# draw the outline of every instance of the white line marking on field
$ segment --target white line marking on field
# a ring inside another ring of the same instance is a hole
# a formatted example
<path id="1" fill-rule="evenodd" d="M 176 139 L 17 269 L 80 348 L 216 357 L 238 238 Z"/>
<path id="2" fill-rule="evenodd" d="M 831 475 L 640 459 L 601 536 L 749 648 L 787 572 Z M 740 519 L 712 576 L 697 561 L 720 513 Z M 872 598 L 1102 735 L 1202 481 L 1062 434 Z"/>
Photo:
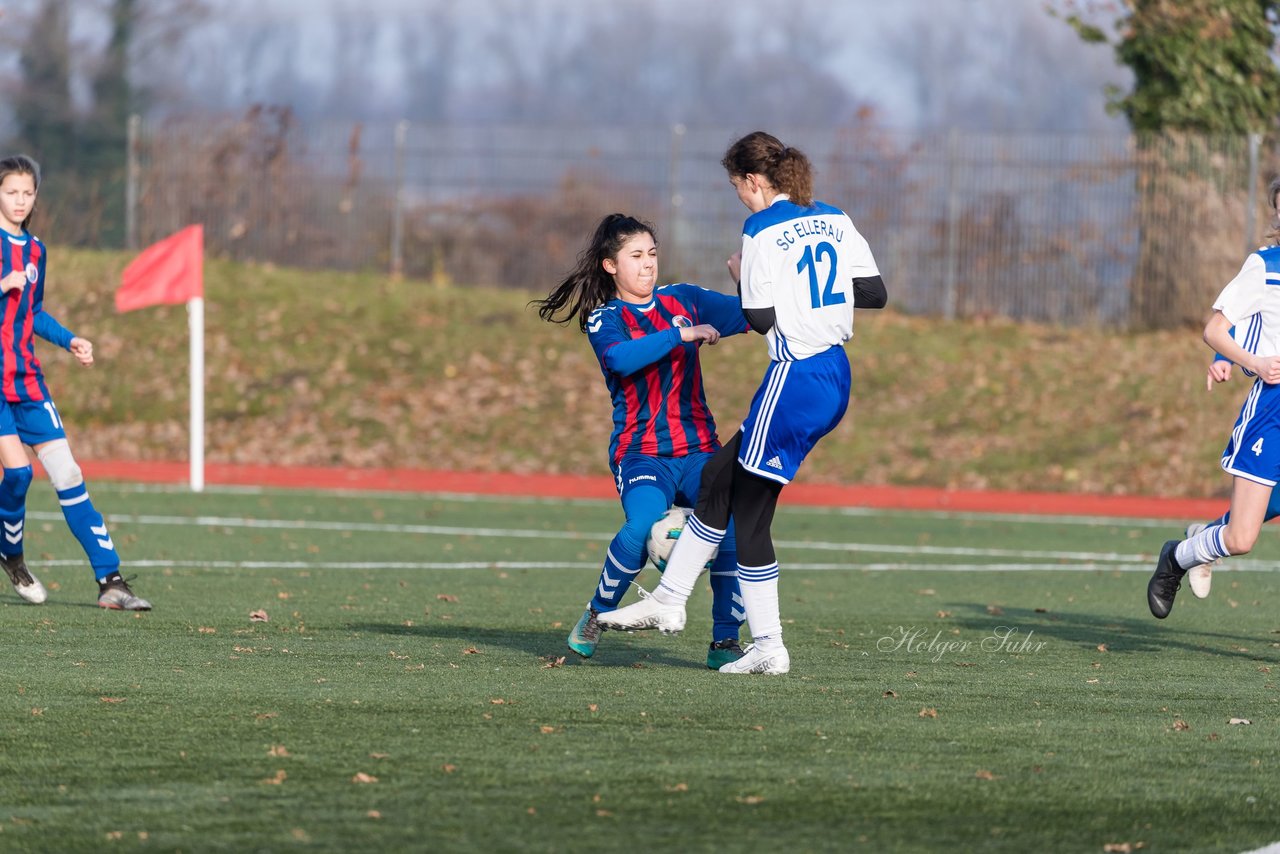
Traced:
<path id="1" fill-rule="evenodd" d="M 1243 854 L 1280 854 L 1280 842 L 1276 842 L 1254 850 L 1243 852 Z"/>
<path id="2" fill-rule="evenodd" d="M 125 514 L 110 517 L 113 524 L 153 525 L 351 532 L 386 534 L 390 533 L 447 536 L 609 542 L 614 535 L 610 533 L 405 524 L 279 519 L 253 519 L 240 517 L 200 516 L 193 517 Z M 957 546 L 933 546 L 781 540 L 774 543 L 777 547 L 792 551 L 831 551 L 835 552 L 1003 559 L 1056 560 L 1090 564 L 1101 563 L 1137 563 L 1149 567 L 1155 556 L 1150 553 L 1132 553 L 978 548 Z M 42 520 L 61 519 L 59 514 L 32 511 L 28 517 Z"/>

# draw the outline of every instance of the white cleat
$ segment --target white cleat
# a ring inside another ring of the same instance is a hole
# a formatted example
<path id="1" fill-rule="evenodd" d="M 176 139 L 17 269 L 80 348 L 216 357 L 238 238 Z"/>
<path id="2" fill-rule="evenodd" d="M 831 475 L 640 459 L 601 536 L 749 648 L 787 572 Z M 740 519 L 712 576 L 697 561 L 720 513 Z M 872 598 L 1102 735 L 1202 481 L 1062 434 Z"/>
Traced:
<path id="1" fill-rule="evenodd" d="M 599 614 L 596 621 L 601 625 L 613 630 L 636 631 L 655 629 L 664 634 L 677 634 L 683 630 L 687 617 L 684 605 L 667 605 L 660 602 L 651 595 L 642 590 L 640 601 L 613 611 Z"/>
<path id="2" fill-rule="evenodd" d="M 41 604 L 47 600 L 47 591 L 43 585 L 29 570 L 21 554 L 11 556 L 0 555 L 0 562 L 19 596 L 30 603 Z"/>
<path id="3" fill-rule="evenodd" d="M 1214 567 L 1221 563 L 1220 559 L 1209 564 L 1199 565 L 1188 570 L 1186 577 L 1193 594 L 1198 598 L 1203 599 L 1209 597 L 1212 580 L 1212 572 Z M 1208 525 L 1204 523 L 1193 523 L 1187 527 L 1185 534 L 1188 539 L 1206 529 Z"/>
<path id="4" fill-rule="evenodd" d="M 739 659 L 723 665 L 718 672 L 725 673 L 780 675 L 788 673 L 790 668 L 789 652 L 784 646 L 768 651 L 762 651 L 753 643 L 744 648 L 744 655 Z"/>

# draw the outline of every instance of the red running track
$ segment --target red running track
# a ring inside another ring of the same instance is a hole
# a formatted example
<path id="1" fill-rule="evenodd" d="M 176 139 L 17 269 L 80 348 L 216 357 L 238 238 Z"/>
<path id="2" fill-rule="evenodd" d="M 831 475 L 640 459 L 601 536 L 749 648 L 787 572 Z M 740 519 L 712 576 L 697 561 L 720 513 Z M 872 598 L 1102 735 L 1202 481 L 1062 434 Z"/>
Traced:
<path id="1" fill-rule="evenodd" d="M 1035 514 L 1165 518 L 1182 520 L 1211 519 L 1228 509 L 1226 499 L 1195 499 L 1053 493 L 953 490 L 917 487 L 824 485 L 798 482 L 787 487 L 781 503 L 821 506 Z M 611 477 L 600 477 L 392 469 L 370 469 L 213 464 L 206 465 L 206 484 L 297 488 L 531 496 L 538 497 L 615 499 L 616 494 Z M 189 465 L 179 462 L 80 461 L 87 479 L 181 484 L 189 481 Z"/>

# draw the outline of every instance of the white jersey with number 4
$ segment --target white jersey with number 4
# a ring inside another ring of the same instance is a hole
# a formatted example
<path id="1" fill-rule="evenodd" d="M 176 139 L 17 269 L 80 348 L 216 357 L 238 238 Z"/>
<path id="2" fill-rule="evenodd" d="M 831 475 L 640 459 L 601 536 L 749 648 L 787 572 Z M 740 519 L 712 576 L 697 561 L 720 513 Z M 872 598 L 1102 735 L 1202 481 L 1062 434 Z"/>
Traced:
<path id="1" fill-rule="evenodd" d="M 768 208 L 749 217 L 744 225 L 740 274 L 742 305 L 744 309 L 774 308 L 776 322 L 766 336 L 770 357 L 776 361 L 794 361 L 804 359 L 846 342 L 852 335 L 854 303 L 853 278 L 879 276 L 879 272 L 867 242 L 842 210 L 816 201 L 807 208 L 792 203 L 786 194 L 780 194 Z"/>

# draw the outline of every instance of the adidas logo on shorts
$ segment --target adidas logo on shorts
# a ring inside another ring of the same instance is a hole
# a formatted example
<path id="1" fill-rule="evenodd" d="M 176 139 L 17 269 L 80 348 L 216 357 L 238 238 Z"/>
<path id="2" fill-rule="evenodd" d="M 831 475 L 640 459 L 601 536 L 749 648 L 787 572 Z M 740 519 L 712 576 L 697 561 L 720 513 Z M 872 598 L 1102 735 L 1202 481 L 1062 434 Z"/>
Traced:
<path id="1" fill-rule="evenodd" d="M 783 466 L 779 456 L 776 456 L 771 459 L 765 463 L 765 466 L 773 468 L 780 470 L 783 469 Z"/>

